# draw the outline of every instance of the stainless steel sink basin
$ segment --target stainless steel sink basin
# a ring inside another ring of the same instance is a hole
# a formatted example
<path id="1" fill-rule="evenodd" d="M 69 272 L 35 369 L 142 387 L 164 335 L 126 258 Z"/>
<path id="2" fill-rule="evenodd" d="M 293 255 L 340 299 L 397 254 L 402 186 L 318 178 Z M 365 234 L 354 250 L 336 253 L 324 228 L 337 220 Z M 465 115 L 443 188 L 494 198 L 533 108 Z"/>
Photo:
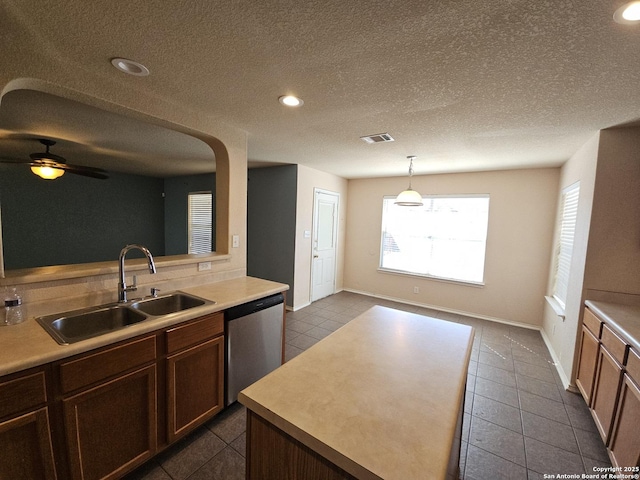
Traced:
<path id="1" fill-rule="evenodd" d="M 109 305 L 101 307 L 94 307 L 55 315 L 51 315 L 37 318 L 38 323 L 59 343 L 64 344 L 73 343 L 124 328 L 130 325 L 135 324 L 147 319 L 147 315 L 141 312 L 124 305 Z"/>
<path id="2" fill-rule="evenodd" d="M 145 320 L 152 317 L 158 317 L 200 306 L 215 304 L 215 302 L 203 299 L 180 292 L 175 292 L 165 295 L 140 299 L 125 303 L 115 303 L 57 314 L 40 317 L 35 320 L 60 344 L 69 344 L 118 330 Z"/>
<path id="3" fill-rule="evenodd" d="M 152 316 L 160 316 L 182 311 L 207 304 L 213 304 L 213 302 L 179 292 L 175 292 L 170 294 L 140 300 L 132 302 L 131 307 Z"/>

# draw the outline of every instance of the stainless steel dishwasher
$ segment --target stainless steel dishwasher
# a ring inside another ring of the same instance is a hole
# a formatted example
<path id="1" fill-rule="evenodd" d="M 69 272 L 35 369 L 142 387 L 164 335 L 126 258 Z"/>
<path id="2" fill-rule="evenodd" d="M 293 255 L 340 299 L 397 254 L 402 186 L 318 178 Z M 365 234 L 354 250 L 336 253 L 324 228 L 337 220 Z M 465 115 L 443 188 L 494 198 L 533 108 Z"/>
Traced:
<path id="1" fill-rule="evenodd" d="M 282 353 L 284 302 L 284 295 L 280 293 L 230 308 L 225 311 L 226 355 L 226 405 L 235 402 L 240 391 L 280 366 L 282 362 Z"/>

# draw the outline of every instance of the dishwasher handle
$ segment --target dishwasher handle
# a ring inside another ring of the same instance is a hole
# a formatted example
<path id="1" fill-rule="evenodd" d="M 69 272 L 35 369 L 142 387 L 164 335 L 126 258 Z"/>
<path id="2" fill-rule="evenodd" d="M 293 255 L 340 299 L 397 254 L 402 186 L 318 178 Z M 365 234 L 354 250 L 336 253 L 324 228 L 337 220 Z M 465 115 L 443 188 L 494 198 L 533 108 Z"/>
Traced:
<path id="1" fill-rule="evenodd" d="M 284 296 L 281 292 L 274 295 L 232 307 L 225 311 L 225 320 L 229 321 L 278 305 L 284 303 Z"/>

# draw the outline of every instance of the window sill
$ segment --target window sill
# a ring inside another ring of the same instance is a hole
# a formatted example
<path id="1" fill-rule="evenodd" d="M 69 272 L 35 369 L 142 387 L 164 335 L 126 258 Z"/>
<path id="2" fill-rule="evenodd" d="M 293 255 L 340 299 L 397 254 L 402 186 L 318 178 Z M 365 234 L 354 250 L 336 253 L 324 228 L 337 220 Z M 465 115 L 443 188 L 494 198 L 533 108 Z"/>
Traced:
<path id="1" fill-rule="evenodd" d="M 554 311 L 558 317 L 562 318 L 564 322 L 565 316 L 565 310 L 555 298 L 550 296 L 545 296 L 544 298 Z"/>
<path id="2" fill-rule="evenodd" d="M 388 269 L 379 267 L 377 271 L 381 273 L 398 275 L 410 277 L 416 277 L 431 280 L 465 286 L 478 287 L 484 287 L 485 284 L 482 282 L 477 282 L 451 279 L 423 274 L 414 273 L 405 271 Z"/>

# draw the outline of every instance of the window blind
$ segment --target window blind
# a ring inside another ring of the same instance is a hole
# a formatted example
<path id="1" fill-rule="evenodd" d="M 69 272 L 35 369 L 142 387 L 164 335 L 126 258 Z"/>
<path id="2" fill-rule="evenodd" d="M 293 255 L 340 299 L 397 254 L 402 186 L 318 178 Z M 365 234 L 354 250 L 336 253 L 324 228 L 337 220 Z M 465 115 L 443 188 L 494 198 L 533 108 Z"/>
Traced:
<path id="1" fill-rule="evenodd" d="M 199 192 L 197 193 L 190 193 L 188 197 L 188 254 L 209 253 L 212 249 L 212 192 Z"/>
<path id="2" fill-rule="evenodd" d="M 579 183 L 566 188 L 562 195 L 562 212 L 560 220 L 560 231 L 556 246 L 555 278 L 554 280 L 553 297 L 565 308 L 568 289 L 571 264 L 578 208 L 579 190 Z"/>

